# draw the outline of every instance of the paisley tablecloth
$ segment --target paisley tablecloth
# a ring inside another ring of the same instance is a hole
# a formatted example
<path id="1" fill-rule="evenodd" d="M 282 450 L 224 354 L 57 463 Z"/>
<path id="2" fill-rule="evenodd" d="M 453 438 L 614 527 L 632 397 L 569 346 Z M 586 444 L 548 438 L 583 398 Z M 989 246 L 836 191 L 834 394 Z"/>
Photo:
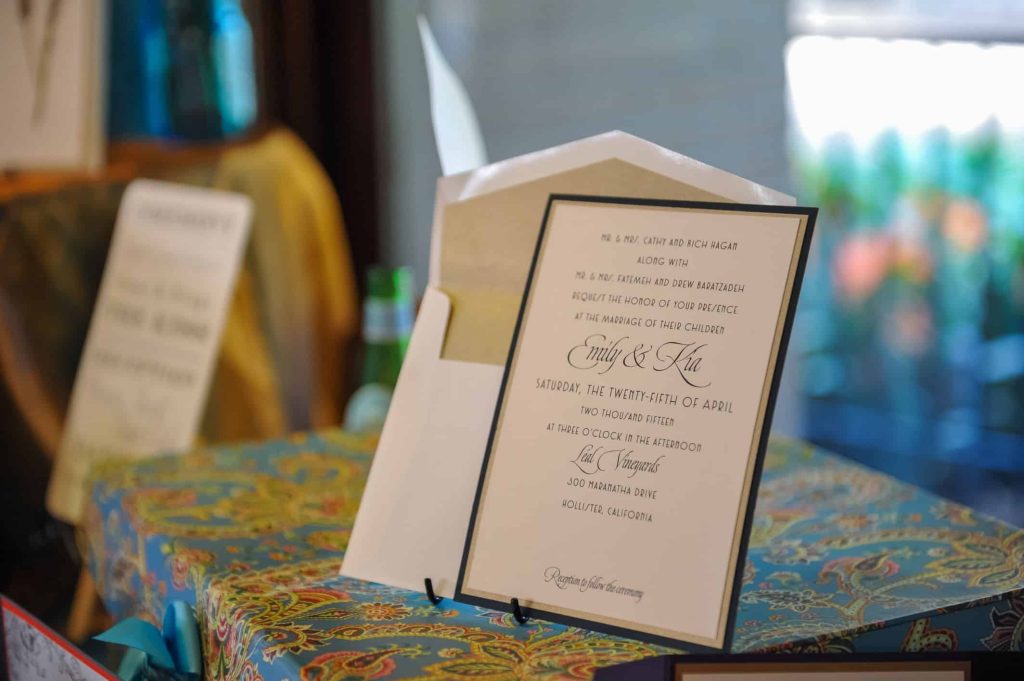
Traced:
<path id="1" fill-rule="evenodd" d="M 209 679 L 320 681 L 347 679 L 586 679 L 599 667 L 669 652 L 653 645 L 534 620 L 521 627 L 509 615 L 445 601 L 435 608 L 422 594 L 337 576 L 373 453 L 366 442 L 332 430 L 258 444 L 205 449 L 182 456 L 102 464 L 94 473 L 94 487 L 87 525 L 90 566 L 108 610 L 117 618 L 136 614 L 158 622 L 169 599 L 185 599 L 197 607 Z M 736 624 L 734 651 L 1024 650 L 1024 532 L 797 441 L 772 440 L 768 452 Z"/>

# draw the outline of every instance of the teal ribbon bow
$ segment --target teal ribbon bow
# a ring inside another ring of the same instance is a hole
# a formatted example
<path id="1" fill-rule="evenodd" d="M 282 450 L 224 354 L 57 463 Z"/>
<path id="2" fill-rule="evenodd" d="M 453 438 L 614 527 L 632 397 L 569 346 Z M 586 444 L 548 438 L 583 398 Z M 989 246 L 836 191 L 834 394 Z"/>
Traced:
<path id="1" fill-rule="evenodd" d="M 125 619 L 95 638 L 100 641 L 129 647 L 118 670 L 118 677 L 123 681 L 196 681 L 202 677 L 202 657 L 198 626 L 193 610 L 186 602 L 178 600 L 169 603 L 165 613 L 162 632 L 149 622 L 136 618 Z"/>

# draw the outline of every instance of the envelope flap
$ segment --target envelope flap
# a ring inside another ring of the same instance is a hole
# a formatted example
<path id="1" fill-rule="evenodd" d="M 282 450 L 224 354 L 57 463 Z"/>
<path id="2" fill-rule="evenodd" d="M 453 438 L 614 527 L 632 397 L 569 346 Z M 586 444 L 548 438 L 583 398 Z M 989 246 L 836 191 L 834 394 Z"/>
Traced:
<path id="1" fill-rule="evenodd" d="M 792 206 L 796 202 L 790 196 L 701 162 L 623 131 L 610 131 L 604 133 L 492 164 L 468 173 L 460 198 L 464 199 L 613 158 L 618 158 L 681 182 L 703 186 L 734 201 Z"/>
<path id="2" fill-rule="evenodd" d="M 444 209 L 440 253 L 440 285 L 452 299 L 453 311 L 442 355 L 446 359 L 501 365 L 505 362 L 541 219 L 549 196 L 554 193 L 600 194 L 626 197 L 713 201 L 730 201 L 732 197 L 680 181 L 616 157 L 450 204 Z"/>
<path id="3" fill-rule="evenodd" d="M 732 201 L 778 205 L 795 205 L 794 198 L 670 150 L 623 131 L 612 131 L 495 163 L 473 170 L 439 179 L 432 230 L 432 248 L 429 279 L 432 286 L 440 284 L 440 240 L 444 229 L 443 208 L 450 203 L 475 197 L 603 161 L 616 158 L 680 182 L 694 185 Z"/>

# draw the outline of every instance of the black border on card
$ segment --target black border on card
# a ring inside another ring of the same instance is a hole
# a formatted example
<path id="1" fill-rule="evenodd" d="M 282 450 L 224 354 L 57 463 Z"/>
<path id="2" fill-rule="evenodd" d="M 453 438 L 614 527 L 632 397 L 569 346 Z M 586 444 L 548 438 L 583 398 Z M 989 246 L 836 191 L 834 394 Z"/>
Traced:
<path id="1" fill-rule="evenodd" d="M 742 584 L 743 569 L 768 437 L 791 331 L 818 211 L 816 207 L 763 205 L 739 203 L 691 201 L 569 194 L 550 194 L 546 205 L 531 262 L 503 374 L 475 495 L 461 561 L 455 595 L 456 600 L 501 611 L 511 611 L 510 604 L 464 593 L 463 588 L 468 556 L 471 545 L 484 484 L 514 356 L 552 207 L 557 200 L 601 204 L 686 208 L 735 212 L 768 213 L 803 216 L 806 223 L 786 312 L 757 448 L 740 540 L 726 620 L 726 629 L 721 649 L 566 615 L 528 608 L 527 613 L 545 620 L 653 643 L 691 652 L 716 652 L 729 651 L 732 643 L 735 616 Z"/>
<path id="2" fill-rule="evenodd" d="M 1012 651 L 935 651 L 931 652 L 808 653 L 752 653 L 696 655 L 664 655 L 600 668 L 595 671 L 594 681 L 677 681 L 687 665 L 697 667 L 691 673 L 700 673 L 710 666 L 726 665 L 738 668 L 734 673 L 745 674 L 783 671 L 785 667 L 815 666 L 825 672 L 830 665 L 840 667 L 855 664 L 868 664 L 885 665 L 898 669 L 908 665 L 923 665 L 942 666 L 964 672 L 966 681 L 1000 681 L 1024 676 L 1024 653 Z M 769 670 L 757 669 L 765 666 L 777 668 Z"/>

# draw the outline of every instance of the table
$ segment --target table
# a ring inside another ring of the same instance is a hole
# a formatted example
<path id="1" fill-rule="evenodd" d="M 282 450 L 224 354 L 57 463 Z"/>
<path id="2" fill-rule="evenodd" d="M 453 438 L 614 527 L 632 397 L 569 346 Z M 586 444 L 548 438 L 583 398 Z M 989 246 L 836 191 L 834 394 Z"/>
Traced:
<path id="1" fill-rule="evenodd" d="M 255 444 L 208 448 L 187 454 L 133 462 L 106 462 L 96 468 L 86 530 L 90 568 L 107 608 L 117 619 L 134 614 L 158 622 L 169 599 L 183 599 L 196 606 L 209 678 L 258 680 L 417 679 L 587 679 L 596 668 L 669 652 L 658 646 L 535 620 L 519 627 L 510 615 L 446 601 L 435 607 L 421 594 L 337 575 L 373 454 L 369 443 L 336 430 Z M 1024 643 L 1024 532 L 800 442 L 773 438 L 768 448 L 737 616 L 734 650 L 825 652 L 910 650 L 1019 650 Z"/>

